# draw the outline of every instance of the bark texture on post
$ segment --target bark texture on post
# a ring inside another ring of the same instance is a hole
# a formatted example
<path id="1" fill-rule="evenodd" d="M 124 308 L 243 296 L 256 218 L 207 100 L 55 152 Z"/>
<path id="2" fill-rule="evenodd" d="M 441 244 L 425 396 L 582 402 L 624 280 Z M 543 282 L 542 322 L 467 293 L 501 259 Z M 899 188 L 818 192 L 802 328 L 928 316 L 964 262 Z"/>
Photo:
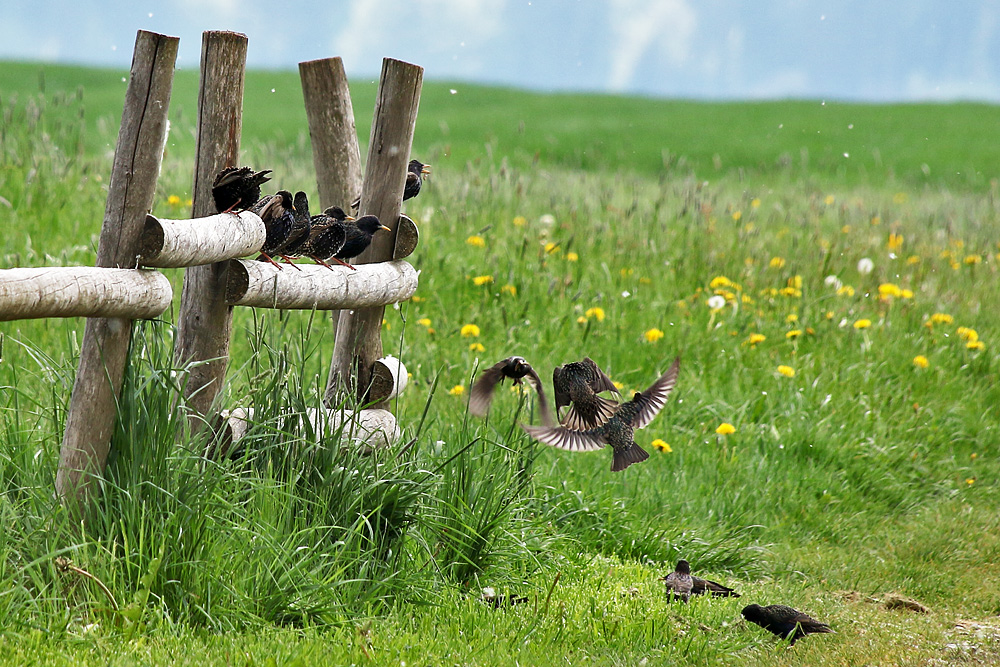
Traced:
<path id="1" fill-rule="evenodd" d="M 247 39 L 243 34 L 220 31 L 203 32 L 198 109 L 198 122 L 192 217 L 203 217 L 217 213 L 210 190 L 215 177 L 226 166 L 238 166 L 242 116 Z M 207 416 L 223 382 L 228 359 L 232 322 L 232 308 L 224 301 L 229 260 L 188 268 L 185 275 L 179 312 L 175 359 L 180 366 L 195 362 L 207 362 L 194 365 L 185 384 L 185 397 L 196 415 Z"/>
<path id="2" fill-rule="evenodd" d="M 109 184 L 109 190 L 96 261 L 98 267 L 131 268 L 136 265 L 138 243 L 146 215 L 152 206 L 166 135 L 166 127 L 178 42 L 177 38 L 144 31 L 138 31 Z M 94 476 L 103 473 L 117 414 L 116 406 L 122 383 L 131 332 L 130 319 L 87 319 L 81 347 L 79 364 L 69 405 L 56 480 L 56 492 L 67 504 L 83 506 L 97 487 L 93 483 Z"/>
<path id="3" fill-rule="evenodd" d="M 423 71 L 421 67 L 393 59 L 384 59 L 372 126 L 359 214 L 374 214 L 393 231 L 389 234 L 376 234 L 369 248 L 352 263 L 356 265 L 393 259 L 407 166 L 418 110 Z M 381 328 L 384 311 L 384 305 L 340 314 L 326 401 L 331 405 L 342 382 L 364 402 L 371 379 L 374 362 L 382 356 Z M 386 407 L 382 401 L 373 407 Z"/>
<path id="4" fill-rule="evenodd" d="M 351 308 L 382 306 L 408 299 L 417 290 L 418 278 L 416 270 L 404 260 L 360 266 L 356 270 L 333 264 L 332 269 L 316 264 L 297 264 L 299 271 L 289 265 L 279 269 L 270 263 L 244 260 L 235 260 L 230 267 L 226 298 L 229 304 L 265 308 L 335 310 Z"/>
<path id="5" fill-rule="evenodd" d="M 169 307 L 172 297 L 172 288 L 167 277 L 157 271 L 96 267 L 41 267 L 0 270 L 0 321 L 54 317 L 87 317 L 141 319 L 157 317 Z"/>
<path id="6" fill-rule="evenodd" d="M 232 213 L 217 214 L 208 217 L 183 220 L 160 219 L 148 214 L 140 243 L 141 265 L 162 268 L 190 267 L 242 257 L 259 252 L 265 240 L 266 230 L 263 222 L 258 215 L 249 211 L 243 211 L 238 214 Z"/>

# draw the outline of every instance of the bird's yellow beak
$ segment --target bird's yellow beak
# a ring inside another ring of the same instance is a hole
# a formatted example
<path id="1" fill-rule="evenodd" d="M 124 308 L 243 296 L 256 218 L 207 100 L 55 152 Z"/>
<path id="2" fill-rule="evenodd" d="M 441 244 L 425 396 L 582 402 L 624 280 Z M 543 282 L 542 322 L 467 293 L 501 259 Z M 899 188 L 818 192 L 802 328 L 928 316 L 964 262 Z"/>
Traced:
<path id="1" fill-rule="evenodd" d="M 421 174 L 427 175 L 426 174 L 431 174 L 431 165 L 423 165 L 421 169 Z"/>
<path id="2" fill-rule="evenodd" d="M 380 229 L 391 232 L 392 230 L 388 227 L 384 225 L 380 225 Z"/>

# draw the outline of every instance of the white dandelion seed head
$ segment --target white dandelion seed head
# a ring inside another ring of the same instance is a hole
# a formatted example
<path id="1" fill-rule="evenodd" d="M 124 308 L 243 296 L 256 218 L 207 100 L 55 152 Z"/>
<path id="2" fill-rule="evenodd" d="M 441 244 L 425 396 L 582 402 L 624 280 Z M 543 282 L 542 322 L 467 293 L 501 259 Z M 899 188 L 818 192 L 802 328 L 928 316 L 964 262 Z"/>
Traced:
<path id="1" fill-rule="evenodd" d="M 825 285 L 832 288 L 836 289 L 840 289 L 843 285 L 841 280 L 835 275 L 828 275 L 824 280 Z"/>
<path id="2" fill-rule="evenodd" d="M 726 304 L 726 300 L 724 296 L 718 295 L 714 295 L 707 300 L 707 304 L 711 310 L 721 310 Z"/>
<path id="3" fill-rule="evenodd" d="M 866 257 L 859 260 L 857 266 L 857 271 L 863 275 L 871 273 L 874 268 L 874 262 Z"/>

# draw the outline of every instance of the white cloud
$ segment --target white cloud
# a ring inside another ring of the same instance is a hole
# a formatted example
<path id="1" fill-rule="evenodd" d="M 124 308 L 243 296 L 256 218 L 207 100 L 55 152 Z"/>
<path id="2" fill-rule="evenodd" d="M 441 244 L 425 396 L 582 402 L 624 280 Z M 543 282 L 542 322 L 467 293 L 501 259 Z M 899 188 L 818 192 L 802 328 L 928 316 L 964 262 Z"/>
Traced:
<path id="1" fill-rule="evenodd" d="M 670 65 L 679 66 L 689 60 L 692 39 L 697 23 L 697 15 L 685 0 L 612 0 L 610 7 L 609 25 L 612 37 L 609 52 L 611 63 L 608 85 L 611 90 L 620 91 L 629 89 L 633 84 L 638 67 L 642 60 L 652 49 Z"/>

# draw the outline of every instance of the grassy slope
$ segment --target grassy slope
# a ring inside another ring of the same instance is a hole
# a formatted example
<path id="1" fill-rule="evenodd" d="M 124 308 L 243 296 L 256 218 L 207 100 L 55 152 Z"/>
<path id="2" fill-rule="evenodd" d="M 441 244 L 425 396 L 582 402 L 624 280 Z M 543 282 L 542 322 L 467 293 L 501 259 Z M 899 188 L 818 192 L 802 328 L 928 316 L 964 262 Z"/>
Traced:
<path id="1" fill-rule="evenodd" d="M 508 653 L 536 663 L 552 658 L 548 645 L 622 664 L 643 657 L 703 664 L 735 657 L 743 664 L 827 664 L 940 656 L 955 617 L 984 618 L 998 611 L 996 459 L 996 363 L 992 343 L 996 312 L 994 176 L 998 165 L 981 138 L 996 121 L 997 108 L 972 105 L 878 107 L 814 103 L 706 104 L 576 96 L 546 96 L 460 85 L 426 85 L 415 153 L 429 156 L 437 171 L 426 193 L 409 208 L 422 225 L 420 300 L 387 317 L 389 342 L 407 319 L 401 352 L 416 380 L 399 409 L 413 422 L 438 371 L 442 389 L 465 383 L 477 356 L 485 363 L 517 351 L 547 370 L 581 352 L 594 356 L 629 389 L 642 389 L 678 350 L 685 358 L 677 399 L 638 440 L 645 446 L 660 436 L 675 449 L 619 476 L 608 476 L 606 456 L 541 451 L 536 468 L 539 519 L 578 547 L 559 546 L 528 585 L 533 608 L 499 616 L 446 596 L 445 606 L 429 616 L 404 606 L 386 619 L 324 634 L 262 634 L 258 651 L 290 660 L 331 652 L 361 662 L 364 629 L 377 656 L 388 660 L 505 662 Z M 0 217 L 6 264 L 89 263 L 103 200 L 100 184 L 123 88 L 120 73 L 46 67 L 48 101 L 41 117 L 57 144 L 70 135 L 78 105 L 54 103 L 53 93 L 83 85 L 86 128 L 79 159 L 65 161 L 65 150 L 23 147 L 5 156 Z M 691 605 L 674 620 L 650 578 L 678 552 L 710 564 L 722 579 L 754 581 L 741 586 L 749 600 L 792 602 L 834 621 L 841 636 L 807 641 L 793 653 L 775 655 L 757 633 L 733 622 L 743 601 Z M 82 322 L 20 322 L 0 325 L 7 339 L 0 379 L 43 403 L 27 423 L 7 424 L 8 438 L 25 439 L 51 461 L 59 444 L 60 412 L 73 372 L 73 342 Z M 312 180 L 298 81 L 286 73 L 252 73 L 247 84 L 244 152 L 296 184 Z M 68 648 L 123 661 L 203 648 L 211 660 L 223 662 L 244 640 L 155 633 L 141 648 L 122 649 L 116 636 L 72 640 L 81 631 L 71 622 L 70 640 L 48 648 L 23 632 L 11 635 L 17 655 L 54 658 Z M 172 106 L 174 128 L 157 207 L 188 188 L 196 75 L 179 71 Z M 919 598 L 939 612 L 926 619 L 890 614 L 869 603 L 838 598 L 838 589 L 855 589 L 867 596 L 898 589 Z M 425 432 L 451 449 L 461 445 L 462 401 L 439 390 Z M 721 274 L 738 283 L 751 302 L 713 315 L 704 306 L 712 278 Z M 313 324 L 302 377 L 323 373 L 330 346 L 326 327 Z M 0 92 L 37 90 L 37 66 L 4 66 Z M 252 313 L 239 312 L 233 365 L 250 360 Z M 374 87 L 359 84 L 354 99 L 361 137 L 365 136 Z M 956 324 L 974 327 L 988 343 L 983 353 L 969 352 L 954 334 Z M 914 291 L 913 298 L 881 301 L 872 295 L 887 280 Z M 468 321 L 481 325 L 484 353 L 475 353 L 457 331 Z M 839 296 L 822 281 L 830 273 L 856 288 L 855 296 Z M 953 314 L 956 323 L 928 330 L 923 320 L 936 310 Z M 802 297 L 770 295 L 798 274 L 803 280 Z M 906 237 L 895 261 L 885 248 L 890 229 Z M 477 431 L 502 442 L 510 418 Z M 281 318 L 291 333 L 310 326 L 308 314 Z M 30 343 L 55 360 L 38 364 L 16 343 Z M 853 268 L 863 255 L 877 260 L 875 273 L 863 277 Z M 549 609 L 542 605 L 555 570 L 564 572 Z M 736 423 L 738 433 L 724 440 L 713 433 L 720 421 Z M 688 629 L 686 617 L 716 629 L 712 636 Z M 12 115 L 3 130 L 17 135 L 27 120 Z M 234 395 L 242 395 L 250 373 L 234 373 Z M 28 186 L 18 156 L 37 161 Z M 768 336 L 756 349 L 742 343 L 755 331 Z M 664 340 L 646 344 L 643 331 L 663 329 Z M 576 322 L 597 305 L 607 319 Z M 778 363 L 795 367 L 795 379 L 775 374 Z M 468 278 L 489 274 L 493 286 L 475 287 Z M 495 413 L 506 414 L 514 399 L 502 394 Z M 919 372 L 910 361 L 924 353 L 932 364 Z M 464 243 L 472 233 L 485 238 L 482 250 Z M 872 329 L 855 332 L 852 322 L 871 318 Z M 555 216 L 552 228 L 539 223 L 543 213 Z M 414 321 L 428 317 L 435 334 Z"/>

